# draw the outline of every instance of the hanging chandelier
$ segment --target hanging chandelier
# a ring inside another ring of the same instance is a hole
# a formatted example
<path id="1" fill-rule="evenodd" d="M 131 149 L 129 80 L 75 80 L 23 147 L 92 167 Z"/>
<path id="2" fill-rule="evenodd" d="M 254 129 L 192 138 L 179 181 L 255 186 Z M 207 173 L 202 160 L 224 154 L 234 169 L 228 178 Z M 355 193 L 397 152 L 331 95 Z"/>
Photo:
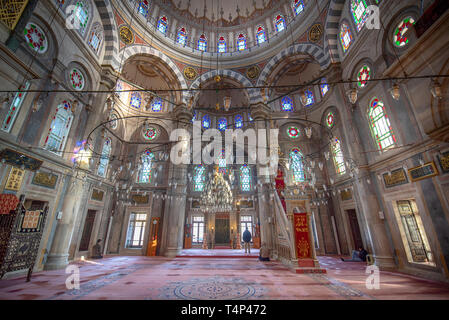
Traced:
<path id="1" fill-rule="evenodd" d="M 202 210 L 206 212 L 227 212 L 233 210 L 233 196 L 231 188 L 229 184 L 225 179 L 223 175 L 219 171 L 218 166 L 213 175 L 213 176 L 207 184 L 201 197 L 200 204 Z"/>

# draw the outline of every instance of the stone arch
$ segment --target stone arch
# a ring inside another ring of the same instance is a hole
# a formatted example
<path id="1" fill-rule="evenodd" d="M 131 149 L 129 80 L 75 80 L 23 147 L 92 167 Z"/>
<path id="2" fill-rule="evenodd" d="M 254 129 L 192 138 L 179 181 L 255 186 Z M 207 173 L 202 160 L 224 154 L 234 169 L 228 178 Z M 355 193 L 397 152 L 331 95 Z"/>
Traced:
<path id="1" fill-rule="evenodd" d="M 120 64 L 117 58 L 119 51 L 119 38 L 117 29 L 115 24 L 113 11 L 109 0 L 93 0 L 94 3 L 97 9 L 103 25 L 103 31 L 105 51 L 103 59 L 103 65 L 110 65 L 116 70 L 118 69 Z"/>
<path id="2" fill-rule="evenodd" d="M 242 84 L 247 87 L 253 87 L 253 84 L 243 75 L 239 73 L 232 70 L 214 70 L 206 73 L 199 77 L 194 81 L 190 87 L 191 91 L 199 88 L 200 84 L 213 78 L 218 75 L 232 79 Z M 255 89 L 247 89 L 248 94 L 250 103 L 251 105 L 255 101 L 258 94 Z M 191 98 L 195 94 L 191 93 L 185 94 L 185 99 Z"/>
<path id="3" fill-rule="evenodd" d="M 183 75 L 176 64 L 166 55 L 160 51 L 154 49 L 147 46 L 141 45 L 134 45 L 124 49 L 120 54 L 120 58 L 123 62 L 122 66 L 117 70 L 120 72 L 122 71 L 121 68 L 123 68 L 124 64 L 127 60 L 133 56 L 138 55 L 149 55 L 157 57 L 161 59 L 165 63 L 166 63 L 175 75 L 179 82 L 182 90 L 188 90 L 188 87 Z M 186 101 L 184 92 L 183 99 L 184 104 Z"/>
<path id="4" fill-rule="evenodd" d="M 324 49 L 329 55 L 330 60 L 332 63 L 339 62 L 340 58 L 338 48 L 339 23 L 344 9 L 345 0 L 332 0 L 330 4 L 325 24 L 325 34 Z"/>
<path id="5" fill-rule="evenodd" d="M 329 55 L 324 52 L 322 48 L 316 45 L 312 44 L 297 44 L 285 49 L 271 59 L 262 72 L 257 82 L 257 86 L 263 86 L 268 77 L 279 63 L 286 57 L 300 53 L 305 53 L 311 55 L 320 65 L 323 70 L 328 67 L 330 63 Z"/>

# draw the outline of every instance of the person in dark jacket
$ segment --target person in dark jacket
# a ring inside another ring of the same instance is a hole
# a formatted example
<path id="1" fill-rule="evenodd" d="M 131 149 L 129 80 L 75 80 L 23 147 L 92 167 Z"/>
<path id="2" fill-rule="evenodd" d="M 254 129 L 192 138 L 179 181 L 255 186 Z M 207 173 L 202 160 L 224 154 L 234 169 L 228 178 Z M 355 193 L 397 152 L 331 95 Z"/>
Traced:
<path id="1" fill-rule="evenodd" d="M 344 260 L 342 257 L 341 259 L 342 261 L 347 262 L 366 262 L 368 253 L 363 247 L 360 247 L 358 251 L 353 251 L 352 259 L 350 260 Z"/>
<path id="2" fill-rule="evenodd" d="M 245 253 L 251 253 L 251 244 L 252 236 L 247 227 L 246 230 L 243 234 L 243 238 L 245 249 Z"/>

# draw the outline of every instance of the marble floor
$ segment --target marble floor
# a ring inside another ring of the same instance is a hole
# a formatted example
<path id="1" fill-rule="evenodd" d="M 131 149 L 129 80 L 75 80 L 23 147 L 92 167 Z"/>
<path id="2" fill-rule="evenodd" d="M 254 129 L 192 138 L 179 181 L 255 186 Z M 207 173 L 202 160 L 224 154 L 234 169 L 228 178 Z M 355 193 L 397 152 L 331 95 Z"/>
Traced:
<path id="1" fill-rule="evenodd" d="M 328 270 L 328 275 L 294 274 L 283 265 L 276 262 L 262 263 L 255 259 L 256 251 L 250 256 L 245 256 L 244 252 L 240 252 L 240 256 L 226 252 L 214 252 L 217 256 L 202 256 L 199 252 L 191 251 L 183 252 L 175 259 L 161 258 L 109 256 L 99 261 L 78 261 L 70 265 L 80 269 L 80 289 L 68 290 L 66 284 L 68 276 L 64 270 L 35 273 L 31 282 L 26 284 L 24 277 L 0 281 L 0 300 L 169 300 L 173 299 L 190 300 L 252 300 L 256 299 L 271 300 L 325 300 L 411 300 L 416 299 L 449 300 L 449 285 L 417 278 L 399 273 L 380 272 L 380 290 L 369 290 L 366 286 L 366 266 L 362 263 L 343 263 L 336 257 L 319 257 L 322 267 Z"/>

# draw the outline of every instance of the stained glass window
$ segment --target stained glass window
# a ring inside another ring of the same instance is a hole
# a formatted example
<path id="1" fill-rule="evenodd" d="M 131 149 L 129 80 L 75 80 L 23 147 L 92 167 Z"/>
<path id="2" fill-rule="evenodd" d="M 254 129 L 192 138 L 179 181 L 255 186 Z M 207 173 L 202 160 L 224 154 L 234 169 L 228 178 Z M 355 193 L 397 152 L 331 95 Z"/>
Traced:
<path id="1" fill-rule="evenodd" d="M 326 124 L 328 128 L 332 128 L 333 127 L 335 122 L 335 118 L 333 112 L 329 112 L 326 119 Z"/>
<path id="2" fill-rule="evenodd" d="M 137 179 L 137 183 L 144 184 L 148 184 L 151 182 L 152 172 L 152 163 L 155 157 L 153 153 L 149 150 L 146 150 L 142 156 L 141 157 L 141 168 L 138 175 Z"/>
<path id="3" fill-rule="evenodd" d="M 193 114 L 192 123 L 198 120 L 198 114 L 196 110 L 193 112 Z"/>
<path id="4" fill-rule="evenodd" d="M 203 118 L 203 128 L 205 129 L 209 129 L 211 126 L 211 121 L 209 116 L 207 115 L 206 114 Z"/>
<path id="5" fill-rule="evenodd" d="M 117 129 L 118 125 L 118 115 L 116 113 L 112 113 L 109 118 L 108 121 L 110 121 L 109 124 L 110 128 L 114 130 Z"/>
<path id="6" fill-rule="evenodd" d="M 225 37 L 220 37 L 218 41 L 218 52 L 221 53 L 226 53 L 227 49 L 226 46 L 226 42 L 224 38 Z"/>
<path id="7" fill-rule="evenodd" d="M 295 126 L 292 126 L 288 128 L 287 131 L 288 136 L 293 139 L 296 139 L 300 137 L 300 132 L 299 128 Z"/>
<path id="8" fill-rule="evenodd" d="M 90 34 L 88 42 L 90 47 L 96 52 L 94 53 L 98 53 L 103 37 L 103 32 L 101 26 L 98 24 L 96 24 L 92 29 L 92 30 Z"/>
<path id="9" fill-rule="evenodd" d="M 284 30 L 285 28 L 285 20 L 283 16 L 279 15 L 276 17 L 276 21 L 275 23 L 277 32 L 280 32 Z"/>
<path id="10" fill-rule="evenodd" d="M 384 103 L 377 98 L 374 98 L 371 102 L 369 112 L 369 118 L 371 126 L 371 131 L 374 138 L 378 146 L 380 151 L 384 151 L 394 146 L 396 142 L 396 139 L 389 119 L 386 112 L 385 108 Z"/>
<path id="11" fill-rule="evenodd" d="M 157 28 L 161 33 L 166 34 L 167 28 L 167 18 L 164 16 L 160 18 L 158 22 Z"/>
<path id="12" fill-rule="evenodd" d="M 201 165 L 197 165 L 194 170 L 193 181 L 193 188 L 195 192 L 202 192 L 204 191 L 205 183 L 205 175 L 206 169 Z"/>
<path id="13" fill-rule="evenodd" d="M 296 16 L 297 15 L 300 14 L 304 9 L 304 4 L 303 0 L 294 0 L 293 4 L 293 8 Z"/>
<path id="14" fill-rule="evenodd" d="M 204 34 L 202 34 L 199 39 L 198 42 L 198 50 L 205 52 L 207 49 L 207 40 Z"/>
<path id="15" fill-rule="evenodd" d="M 162 107 L 163 105 L 162 99 L 158 98 L 154 98 L 151 104 L 151 108 L 152 112 L 158 112 L 162 111 Z"/>
<path id="16" fill-rule="evenodd" d="M 145 0 L 141 0 L 143 1 L 139 1 L 138 13 L 139 12 L 141 14 L 146 18 L 148 17 L 149 9 L 149 1 Z"/>
<path id="17" fill-rule="evenodd" d="M 237 115 L 235 118 L 235 128 L 239 129 L 243 127 L 243 117 L 241 115 Z"/>
<path id="18" fill-rule="evenodd" d="M 285 111 L 293 111 L 293 101 L 290 97 L 286 96 L 281 101 L 282 110 Z"/>
<path id="19" fill-rule="evenodd" d="M 239 51 L 242 51 L 246 49 L 246 39 L 244 35 L 242 34 L 240 34 L 238 38 L 237 45 Z"/>
<path id="20" fill-rule="evenodd" d="M 357 75 L 357 83 L 358 87 L 363 88 L 366 86 L 371 78 L 371 70 L 368 66 L 364 65 L 359 71 Z"/>
<path id="21" fill-rule="evenodd" d="M 243 165 L 240 170 L 240 181 L 241 191 L 246 192 L 250 192 L 251 190 L 252 183 L 251 182 L 251 170 L 247 165 Z"/>
<path id="22" fill-rule="evenodd" d="M 326 78 L 324 78 L 321 80 L 320 89 L 322 97 L 324 97 L 329 91 L 329 86 L 327 82 Z"/>
<path id="23" fill-rule="evenodd" d="M 221 118 L 220 120 L 219 118 L 218 125 L 218 129 L 221 131 L 225 131 L 227 128 L 227 119 L 225 118 Z"/>
<path id="24" fill-rule="evenodd" d="M 30 85 L 28 82 L 22 86 L 20 91 L 16 93 L 14 98 L 6 115 L 3 122 L 2 129 L 2 130 L 6 132 L 10 132 L 22 105 L 27 93 L 22 91 L 25 91 L 29 89 Z"/>
<path id="25" fill-rule="evenodd" d="M 261 26 L 259 26 L 257 30 L 257 35 L 256 33 L 257 39 L 258 44 L 264 43 L 266 40 L 266 34 L 264 28 Z"/>
<path id="26" fill-rule="evenodd" d="M 412 17 L 407 17 L 398 25 L 394 32 L 393 40 L 395 45 L 399 47 L 403 47 L 409 43 L 409 39 L 405 36 L 406 32 L 416 23 Z"/>
<path id="27" fill-rule="evenodd" d="M 223 149 L 220 155 L 220 157 L 218 161 L 219 168 L 219 172 L 223 174 L 226 174 L 227 172 L 227 168 L 226 153 L 224 149 Z"/>
<path id="28" fill-rule="evenodd" d="M 24 31 L 24 36 L 30 48 L 35 51 L 40 53 L 44 53 L 47 51 L 48 45 L 47 37 L 46 36 L 42 29 L 36 25 L 32 23 L 28 23 Z"/>
<path id="29" fill-rule="evenodd" d="M 340 29 L 340 41 L 344 52 L 346 52 L 349 48 L 353 40 L 353 36 L 352 35 L 349 27 L 346 23 L 342 23 Z"/>
<path id="30" fill-rule="evenodd" d="M 351 12 L 355 23 L 357 27 L 357 31 L 361 30 L 365 24 L 368 17 L 369 17 L 369 13 L 367 9 L 367 5 L 366 0 L 351 0 Z"/>
<path id="31" fill-rule="evenodd" d="M 56 108 L 56 112 L 51 123 L 48 135 L 46 139 L 44 148 L 47 150 L 60 155 L 64 151 L 66 141 L 70 131 L 73 119 L 73 116 L 70 103 L 68 101 L 64 101 Z"/>
<path id="32" fill-rule="evenodd" d="M 254 122 L 254 120 L 250 113 L 248 113 L 248 118 L 250 122 Z"/>
<path id="33" fill-rule="evenodd" d="M 341 147 L 341 143 L 339 139 L 335 138 L 332 143 L 331 145 L 331 149 L 333 157 L 333 159 L 337 174 L 342 175 L 346 173 L 346 168 L 343 153 Z"/>
<path id="34" fill-rule="evenodd" d="M 177 39 L 177 43 L 178 43 L 184 46 L 186 45 L 187 38 L 187 34 L 185 28 L 181 28 L 178 32 Z"/>
<path id="35" fill-rule="evenodd" d="M 97 173 L 101 177 L 105 177 L 107 172 L 107 168 L 109 163 L 109 159 L 111 151 L 111 145 L 112 143 L 110 138 L 107 138 L 104 143 L 101 155 Z"/>
<path id="36" fill-rule="evenodd" d="M 157 129 L 153 127 L 148 127 L 144 132 L 144 138 L 151 141 L 156 139 L 158 135 L 158 133 Z"/>
<path id="37" fill-rule="evenodd" d="M 84 34 L 89 20 L 88 6 L 85 1 L 78 1 L 76 4 L 75 14 L 75 18 L 79 24 L 79 30 L 81 34 Z"/>
<path id="38" fill-rule="evenodd" d="M 136 92 L 135 92 L 131 94 L 130 104 L 131 106 L 137 109 L 140 109 L 142 100 L 140 93 Z"/>
<path id="39" fill-rule="evenodd" d="M 73 90 L 74 89 L 78 91 L 84 90 L 83 89 L 85 85 L 85 79 L 81 71 L 75 68 L 70 72 L 70 79 Z"/>
<path id="40" fill-rule="evenodd" d="M 299 149 L 295 148 L 290 153 L 291 169 L 293 173 L 293 183 L 297 184 L 305 181 L 305 177 L 304 166 L 303 159 L 304 161 L 303 155 Z"/>
<path id="41" fill-rule="evenodd" d="M 308 107 L 314 104 L 315 102 L 315 100 L 313 92 L 310 90 L 306 90 L 304 93 L 305 100 L 303 102 L 304 106 L 307 107 Z"/>

